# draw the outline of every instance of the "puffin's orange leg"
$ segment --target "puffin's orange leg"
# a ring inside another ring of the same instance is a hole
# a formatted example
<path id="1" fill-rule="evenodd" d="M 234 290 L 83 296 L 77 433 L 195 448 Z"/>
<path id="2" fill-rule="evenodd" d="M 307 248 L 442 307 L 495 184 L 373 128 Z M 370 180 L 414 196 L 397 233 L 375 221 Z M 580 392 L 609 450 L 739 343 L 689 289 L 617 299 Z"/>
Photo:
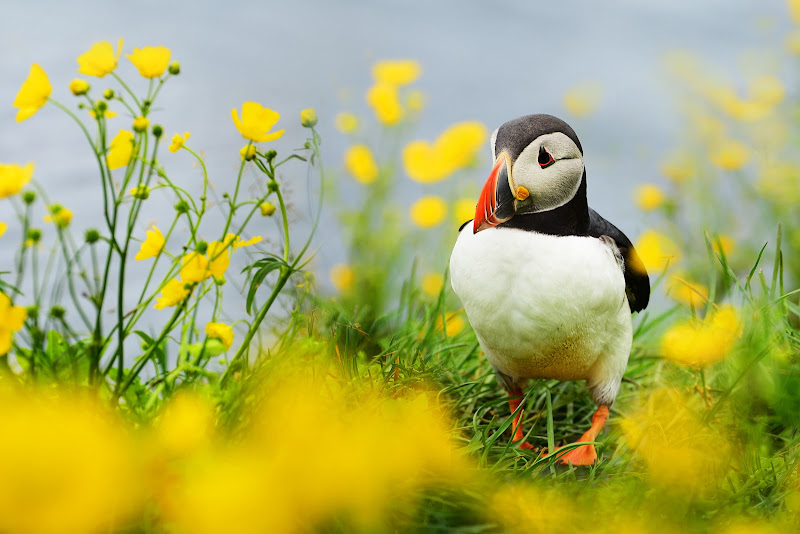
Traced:
<path id="1" fill-rule="evenodd" d="M 597 457 L 594 445 L 589 444 L 581 446 L 571 450 L 559 458 L 560 462 L 565 465 L 570 463 L 574 466 L 593 465 Z M 609 410 L 607 405 L 600 405 L 593 415 L 591 428 L 586 431 L 578 441 L 579 442 L 595 441 L 599 433 L 605 425 L 609 416 Z"/>
<path id="2" fill-rule="evenodd" d="M 522 421 L 524 410 L 520 410 L 514 417 L 512 424 L 512 441 L 516 442 L 524 439 L 524 433 L 522 429 Z M 522 390 L 514 390 L 510 392 L 511 397 L 509 401 L 510 410 L 512 414 L 516 411 L 522 401 L 523 394 Z M 523 449 L 535 449 L 532 445 L 526 441 L 519 446 Z"/>

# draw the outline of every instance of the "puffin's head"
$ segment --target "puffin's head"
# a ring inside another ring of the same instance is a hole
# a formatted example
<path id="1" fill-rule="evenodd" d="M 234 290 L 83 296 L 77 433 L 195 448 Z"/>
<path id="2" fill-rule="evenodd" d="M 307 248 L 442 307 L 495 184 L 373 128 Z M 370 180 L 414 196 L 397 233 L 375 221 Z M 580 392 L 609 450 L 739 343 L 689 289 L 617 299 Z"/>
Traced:
<path id="1" fill-rule="evenodd" d="M 483 188 L 477 205 L 473 228 L 474 233 L 495 226 L 509 220 L 516 214 L 529 214 L 553 210 L 569 202 L 577 192 L 584 176 L 584 166 L 582 149 L 576 134 L 569 125 L 554 116 L 543 114 L 535 114 L 521 117 L 503 124 L 491 135 L 491 142 L 494 164 L 488 179 Z"/>

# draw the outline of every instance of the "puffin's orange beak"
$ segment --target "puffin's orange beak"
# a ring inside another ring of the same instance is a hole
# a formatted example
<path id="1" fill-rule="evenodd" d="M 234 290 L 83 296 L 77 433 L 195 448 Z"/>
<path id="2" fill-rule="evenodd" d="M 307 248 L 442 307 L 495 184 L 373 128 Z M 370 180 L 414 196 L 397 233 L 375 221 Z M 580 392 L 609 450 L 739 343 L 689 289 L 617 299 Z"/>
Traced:
<path id="1" fill-rule="evenodd" d="M 496 226 L 508 220 L 514 215 L 515 209 L 514 204 L 515 196 L 511 189 L 512 185 L 509 174 L 510 158 L 504 150 L 499 155 L 483 188 L 477 203 L 473 226 L 474 233 Z"/>

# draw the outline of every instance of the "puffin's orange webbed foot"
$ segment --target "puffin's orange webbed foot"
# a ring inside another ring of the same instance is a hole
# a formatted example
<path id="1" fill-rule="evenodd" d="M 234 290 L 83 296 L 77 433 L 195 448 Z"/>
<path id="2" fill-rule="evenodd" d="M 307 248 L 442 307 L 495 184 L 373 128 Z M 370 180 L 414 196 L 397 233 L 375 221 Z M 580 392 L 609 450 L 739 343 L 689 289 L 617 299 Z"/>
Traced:
<path id="1" fill-rule="evenodd" d="M 512 425 L 512 442 L 517 442 L 524 439 L 524 434 L 521 423 L 523 414 L 523 410 L 519 410 L 515 416 Z M 517 390 L 510 392 L 513 397 L 508 401 L 512 415 L 517 410 L 522 400 L 523 391 Z M 519 449 L 530 450 L 537 450 L 530 442 L 525 441 L 519 445 Z"/>
<path id="2" fill-rule="evenodd" d="M 565 465 L 571 464 L 575 466 L 593 465 L 597 457 L 594 445 L 590 444 L 588 445 L 583 445 L 571 450 L 559 458 L 560 464 Z M 577 442 L 588 442 L 595 441 L 599 433 L 605 425 L 609 416 L 609 410 L 607 405 L 600 405 L 592 417 L 592 424 L 589 430 L 587 430 Z"/>

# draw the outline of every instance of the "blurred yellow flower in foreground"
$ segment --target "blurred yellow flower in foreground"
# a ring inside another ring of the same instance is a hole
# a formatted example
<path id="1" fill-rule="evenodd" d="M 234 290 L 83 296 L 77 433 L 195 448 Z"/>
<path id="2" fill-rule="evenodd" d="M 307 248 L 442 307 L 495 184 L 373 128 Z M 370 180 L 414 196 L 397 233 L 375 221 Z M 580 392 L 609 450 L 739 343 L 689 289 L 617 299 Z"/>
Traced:
<path id="1" fill-rule="evenodd" d="M 434 297 L 438 296 L 442 288 L 444 281 L 444 277 L 438 273 L 429 273 L 424 275 L 421 281 L 421 289 L 428 295 Z"/>
<path id="2" fill-rule="evenodd" d="M 0 532 L 73 533 L 107 532 L 118 527 L 142 506 L 144 495 L 141 476 L 143 465 L 136 449 L 136 443 L 120 424 L 114 414 L 104 409 L 88 395 L 82 397 L 65 391 L 47 390 L 46 394 L 30 394 L 6 390 L 0 391 L 0 399 L 4 412 L 0 422 L 0 469 L 3 479 L 0 489 Z"/>
<path id="3" fill-rule="evenodd" d="M 157 297 L 155 307 L 157 309 L 174 306 L 182 302 L 189 295 L 189 289 L 185 288 L 185 283 L 177 279 L 172 278 L 161 289 L 161 296 Z"/>
<path id="4" fill-rule="evenodd" d="M 27 315 L 24 307 L 12 305 L 10 298 L 5 293 L 0 293 L 0 355 L 6 354 L 12 348 L 13 333 L 20 330 L 24 324 Z"/>
<path id="5" fill-rule="evenodd" d="M 105 41 L 94 43 L 88 51 L 80 55 L 77 59 L 79 65 L 78 72 L 84 74 L 101 78 L 110 73 L 117 67 L 117 63 L 122 51 L 123 39 L 118 39 L 116 55 L 111 43 Z"/>
<path id="6" fill-rule="evenodd" d="M 138 251 L 134 259 L 138 261 L 154 257 L 160 253 L 164 246 L 165 242 L 165 238 L 159 229 L 154 224 L 151 230 L 146 230 L 146 239 L 142 242 Z"/>
<path id="7" fill-rule="evenodd" d="M 331 268 L 329 275 L 330 281 L 339 292 L 346 292 L 352 287 L 355 279 L 355 274 L 353 268 L 346 264 L 337 264 Z"/>
<path id="8" fill-rule="evenodd" d="M 418 200 L 411 206 L 409 214 L 412 222 L 422 228 L 428 228 L 433 227 L 441 223 L 444 219 L 447 213 L 447 205 L 442 198 L 435 196 L 427 196 Z"/>
<path id="9" fill-rule="evenodd" d="M 469 198 L 458 199 L 455 203 L 453 211 L 456 222 L 460 225 L 474 218 L 477 203 L 475 199 Z"/>
<path id="10" fill-rule="evenodd" d="M 367 102 L 373 109 L 377 118 L 382 124 L 391 126 L 398 123 L 404 116 L 404 111 L 399 101 L 397 90 L 396 86 L 385 83 L 377 83 L 368 90 L 366 98 Z"/>
<path id="11" fill-rule="evenodd" d="M 620 422 L 627 443 L 647 465 L 649 477 L 654 484 L 674 493 L 705 493 L 715 490 L 724 479 L 730 455 L 730 447 L 723 435 L 704 424 L 700 410 L 691 399 L 671 388 L 663 388 L 648 392 L 641 407 Z"/>
<path id="12" fill-rule="evenodd" d="M 185 142 L 189 139 L 191 134 L 187 131 L 182 134 L 174 134 L 172 138 L 171 143 L 168 148 L 170 152 L 174 153 L 184 146 Z"/>
<path id="13" fill-rule="evenodd" d="M 33 63 L 30 69 L 29 74 L 19 90 L 13 102 L 13 106 L 19 109 L 16 116 L 16 122 L 21 122 L 33 116 L 39 109 L 45 105 L 52 91 L 52 87 L 50 83 L 47 75 L 40 65 Z"/>
<path id="14" fill-rule="evenodd" d="M 191 252 L 182 258 L 181 262 L 182 266 L 180 270 L 180 276 L 184 283 L 198 283 L 210 277 L 211 273 L 209 269 L 208 260 L 204 255 L 197 252 Z"/>
<path id="15" fill-rule="evenodd" d="M 521 533 L 551 533 L 566 534 L 575 530 L 573 525 L 585 525 L 586 523 L 580 520 L 582 510 L 573 499 L 565 495 L 555 486 L 543 490 L 529 484 L 518 483 L 503 486 L 491 495 L 487 503 L 488 507 L 487 516 L 501 523 L 504 527 L 502 531 L 514 534 Z"/>
<path id="16" fill-rule="evenodd" d="M 656 185 L 652 184 L 642 184 L 636 188 L 634 196 L 637 207 L 644 211 L 652 211 L 661 207 L 665 199 L 665 195 L 662 189 Z"/>
<path id="17" fill-rule="evenodd" d="M 662 354 L 666 358 L 684 365 L 695 366 L 707 365 L 724 359 L 730 351 L 736 341 L 741 335 L 743 328 L 743 324 L 736 309 L 728 304 L 712 311 L 704 320 L 692 319 L 674 325 L 665 333 L 661 343 Z"/>
<path id="18" fill-rule="evenodd" d="M 163 46 L 149 46 L 141 48 L 134 48 L 133 53 L 125 55 L 138 70 L 140 75 L 146 78 L 155 78 L 161 76 L 168 66 L 171 55 L 171 51 L 167 48 Z"/>
<path id="19" fill-rule="evenodd" d="M 196 394 L 188 392 L 180 392 L 169 401 L 162 411 L 154 428 L 158 449 L 167 460 L 186 456 L 199 451 L 208 446 L 213 436 L 214 424 L 214 407 L 204 398 Z"/>
<path id="20" fill-rule="evenodd" d="M 787 6 L 791 17 L 793 22 L 800 25 L 800 0 L 787 0 Z"/>
<path id="21" fill-rule="evenodd" d="M 241 120 L 240 121 L 237 109 L 232 109 L 231 113 L 234 124 L 242 136 L 247 139 L 257 142 L 266 142 L 278 139 L 285 133 L 283 129 L 273 132 L 270 131 L 280 118 L 280 114 L 255 102 L 249 101 L 243 103 Z"/>
<path id="22" fill-rule="evenodd" d="M 703 307 L 707 303 L 709 291 L 707 287 L 701 284 L 686 281 L 684 273 L 670 275 L 666 290 L 670 297 L 687 306 L 697 309 Z"/>
<path id="23" fill-rule="evenodd" d="M 421 140 L 413 141 L 406 146 L 403 151 L 403 161 L 406 172 L 413 179 L 422 183 L 432 183 L 445 179 L 457 170 L 471 163 L 474 159 L 479 149 L 483 147 L 487 137 L 487 130 L 483 124 L 473 121 L 468 121 L 455 124 L 443 132 L 433 144 Z"/>
<path id="24" fill-rule="evenodd" d="M 741 142 L 731 139 L 724 139 L 717 142 L 712 148 L 709 154 L 709 158 L 712 164 L 724 170 L 737 170 L 742 168 L 749 160 L 749 152 L 746 146 Z"/>
<path id="25" fill-rule="evenodd" d="M 69 88 L 73 95 L 78 96 L 85 94 L 89 90 L 90 86 L 87 81 L 79 78 L 70 81 Z"/>
<path id="26" fill-rule="evenodd" d="M 342 112 L 336 115 L 335 121 L 335 125 L 337 129 L 341 132 L 346 134 L 351 133 L 357 129 L 359 124 L 357 118 L 354 114 L 347 112 Z"/>
<path id="27" fill-rule="evenodd" d="M 117 135 L 111 140 L 108 154 L 106 159 L 109 169 L 112 170 L 126 166 L 130 163 L 133 152 L 134 136 L 132 132 L 122 129 L 120 129 Z"/>
<path id="28" fill-rule="evenodd" d="M 0 199 L 12 196 L 18 193 L 31 181 L 34 168 L 34 163 L 29 163 L 24 166 L 16 164 L 4 164 L 0 163 Z"/>
<path id="29" fill-rule="evenodd" d="M 563 101 L 565 108 L 572 114 L 577 117 L 583 117 L 588 116 L 595 112 L 603 97 L 603 87 L 597 82 L 582 82 L 567 90 L 564 96 Z"/>
<path id="30" fill-rule="evenodd" d="M 345 152 L 345 166 L 348 172 L 360 182 L 365 185 L 373 183 L 377 179 L 379 170 L 372 153 L 366 145 L 353 145 Z"/>
<path id="31" fill-rule="evenodd" d="M 63 229 L 70 225 L 74 213 L 72 211 L 58 204 L 54 204 L 48 207 L 50 214 L 44 217 L 44 221 L 54 223 L 58 227 Z"/>
<path id="32" fill-rule="evenodd" d="M 229 350 L 232 345 L 234 337 L 234 331 L 230 326 L 223 323 L 210 322 L 205 325 L 205 333 L 211 338 L 219 339 L 225 346 Z"/>
<path id="33" fill-rule="evenodd" d="M 688 153 L 677 151 L 667 157 L 663 162 L 661 168 L 661 173 L 674 183 L 680 184 L 696 174 L 696 166 L 692 157 Z"/>
<path id="34" fill-rule="evenodd" d="M 375 63 L 372 68 L 372 73 L 374 80 L 378 83 L 399 86 L 406 85 L 415 81 L 421 75 L 422 69 L 420 63 L 414 60 L 383 60 Z"/>
<path id="35" fill-rule="evenodd" d="M 652 274 L 658 274 L 669 266 L 673 266 L 680 262 L 681 256 L 680 251 L 676 244 L 663 234 L 653 230 L 648 230 L 641 235 L 635 246 L 642 262 L 647 271 Z M 637 266 L 632 265 L 631 268 L 636 270 Z"/>

